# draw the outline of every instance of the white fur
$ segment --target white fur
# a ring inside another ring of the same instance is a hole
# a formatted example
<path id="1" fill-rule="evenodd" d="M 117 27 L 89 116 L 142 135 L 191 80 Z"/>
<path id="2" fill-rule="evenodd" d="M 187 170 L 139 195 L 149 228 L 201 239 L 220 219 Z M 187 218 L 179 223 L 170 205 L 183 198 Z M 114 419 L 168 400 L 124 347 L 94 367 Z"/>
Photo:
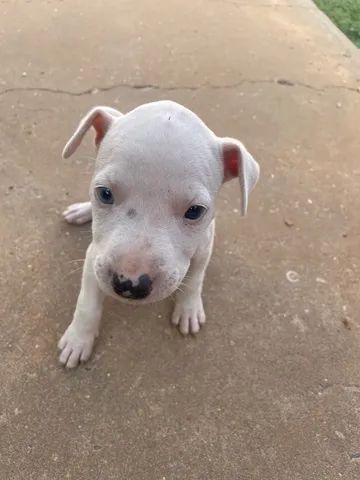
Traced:
<path id="1" fill-rule="evenodd" d="M 143 274 L 148 274 L 153 281 L 153 288 L 149 296 L 140 300 L 130 300 L 137 303 L 148 303 L 160 300 L 177 291 L 172 321 L 183 334 L 197 333 L 205 320 L 201 294 L 205 271 L 212 252 L 214 232 L 215 198 L 222 184 L 234 176 L 234 165 L 227 160 L 234 157 L 241 187 L 242 213 L 246 213 L 248 195 L 256 183 L 259 173 L 258 164 L 239 141 L 228 138 L 218 138 L 194 113 L 182 106 L 170 101 L 161 101 L 143 105 L 124 115 L 108 107 L 97 107 L 88 113 L 65 147 L 63 156 L 68 157 L 76 150 L 87 130 L 92 126 L 96 129 L 97 158 L 90 190 L 91 201 L 72 205 L 63 213 L 69 223 L 82 223 L 93 220 L 93 240 L 86 255 L 81 288 L 73 320 L 59 342 L 61 363 L 70 368 L 89 358 L 99 329 L 104 293 L 119 298 L 110 283 L 114 272 L 124 275 L 135 282 Z M 103 205 L 94 194 L 96 186 L 110 187 L 114 197 L 114 205 Z M 204 205 L 207 210 L 203 217 L 195 221 L 184 220 L 184 214 L 191 205 Z"/>
<path id="2" fill-rule="evenodd" d="M 92 211 L 91 202 L 83 202 L 79 203 L 76 203 L 69 206 L 63 213 L 65 220 L 69 223 L 82 224 L 86 223 L 90 221 L 92 217 Z"/>

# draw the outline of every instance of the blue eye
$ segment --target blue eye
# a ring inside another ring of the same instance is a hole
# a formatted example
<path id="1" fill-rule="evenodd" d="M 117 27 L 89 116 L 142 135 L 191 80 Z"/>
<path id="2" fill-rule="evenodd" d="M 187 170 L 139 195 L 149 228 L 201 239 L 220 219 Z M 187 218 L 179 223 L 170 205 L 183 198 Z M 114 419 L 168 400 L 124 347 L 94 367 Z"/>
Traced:
<path id="1" fill-rule="evenodd" d="M 114 202 L 113 195 L 110 189 L 106 187 L 97 187 L 96 189 L 96 193 L 97 197 L 101 203 L 106 204 L 113 204 Z"/>
<path id="2" fill-rule="evenodd" d="M 196 220 L 198 219 L 205 213 L 206 209 L 204 206 L 200 205 L 193 205 L 187 210 L 184 216 L 187 219 L 192 220 Z"/>

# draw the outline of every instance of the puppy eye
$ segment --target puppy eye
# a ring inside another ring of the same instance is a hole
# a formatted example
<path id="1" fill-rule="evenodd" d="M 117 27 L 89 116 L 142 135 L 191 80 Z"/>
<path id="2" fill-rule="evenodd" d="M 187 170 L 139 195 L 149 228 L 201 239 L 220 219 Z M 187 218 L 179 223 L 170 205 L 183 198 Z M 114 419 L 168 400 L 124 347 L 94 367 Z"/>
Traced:
<path id="1" fill-rule="evenodd" d="M 98 198 L 101 203 L 106 204 L 113 204 L 114 202 L 113 195 L 110 189 L 109 188 L 100 186 L 95 189 L 97 198 Z"/>
<path id="2" fill-rule="evenodd" d="M 193 205 L 187 210 L 184 216 L 184 218 L 191 220 L 196 220 L 200 218 L 206 211 L 206 209 L 204 206 L 200 205 Z"/>

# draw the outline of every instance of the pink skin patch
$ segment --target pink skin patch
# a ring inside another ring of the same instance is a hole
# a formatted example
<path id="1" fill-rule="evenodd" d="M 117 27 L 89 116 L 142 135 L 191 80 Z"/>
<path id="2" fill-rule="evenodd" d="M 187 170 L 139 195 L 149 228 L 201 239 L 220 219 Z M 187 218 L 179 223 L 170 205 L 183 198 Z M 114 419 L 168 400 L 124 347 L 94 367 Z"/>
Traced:
<path id="1" fill-rule="evenodd" d="M 237 177 L 238 175 L 238 160 L 239 152 L 237 148 L 229 148 L 225 147 L 224 150 L 224 160 L 225 174 L 225 178 L 230 178 Z"/>
<path id="2" fill-rule="evenodd" d="M 95 145 L 98 146 L 102 140 L 105 135 L 106 131 L 106 129 L 104 123 L 104 119 L 102 115 L 99 114 L 94 118 L 93 122 L 93 126 L 96 130 Z"/>

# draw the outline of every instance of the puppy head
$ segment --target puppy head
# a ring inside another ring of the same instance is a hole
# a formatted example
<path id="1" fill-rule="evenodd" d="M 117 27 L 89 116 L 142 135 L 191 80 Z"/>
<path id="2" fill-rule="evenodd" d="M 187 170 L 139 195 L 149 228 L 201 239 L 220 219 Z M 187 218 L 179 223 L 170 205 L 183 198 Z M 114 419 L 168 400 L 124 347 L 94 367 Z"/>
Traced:
<path id="1" fill-rule="evenodd" d="M 95 129 L 97 154 L 95 170 L 90 189 L 93 217 L 93 244 L 96 249 L 95 272 L 100 286 L 106 293 L 124 299 L 136 300 L 146 304 L 167 297 L 179 287 L 189 267 L 191 258 L 206 240 L 215 211 L 215 196 L 224 182 L 236 177 L 240 182 L 242 215 L 246 213 L 249 193 L 255 185 L 259 175 L 259 166 L 246 149 L 239 141 L 229 138 L 219 138 L 191 111 L 173 102 L 163 101 L 143 105 L 124 115 L 107 107 L 96 107 L 86 115 L 64 149 L 63 155 L 66 159 L 76 150 L 86 132 L 91 126 Z"/>

